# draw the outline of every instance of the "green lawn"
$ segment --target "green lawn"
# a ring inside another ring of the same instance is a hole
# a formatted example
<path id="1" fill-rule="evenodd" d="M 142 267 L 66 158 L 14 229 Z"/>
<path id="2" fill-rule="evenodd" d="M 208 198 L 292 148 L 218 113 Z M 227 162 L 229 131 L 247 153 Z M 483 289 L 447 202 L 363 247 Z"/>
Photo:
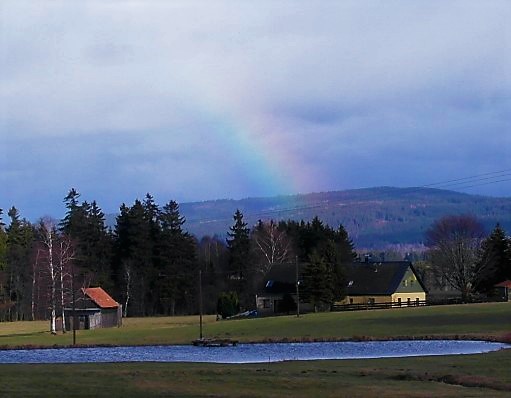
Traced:
<path id="1" fill-rule="evenodd" d="M 480 304 L 411 308 L 385 310 L 308 314 L 300 317 L 290 316 L 223 321 L 216 321 L 214 316 L 204 316 L 204 334 L 208 337 L 230 338 L 246 342 L 282 340 L 358 339 L 377 338 L 464 336 L 468 335 L 477 337 L 500 336 L 511 333 L 511 303 L 487 303 Z M 198 316 L 187 317 L 127 318 L 121 328 L 103 329 L 77 332 L 77 343 L 87 345 L 102 344 L 125 345 L 156 344 L 187 344 L 198 337 Z M 16 322 L 12 323 L 0 323 L 0 346 L 19 346 L 30 345 L 41 346 L 68 345 L 72 343 L 72 333 L 52 335 L 48 332 L 48 322 Z"/>
<path id="2" fill-rule="evenodd" d="M 53 397 L 58 395 L 77 397 L 183 397 L 361 397 L 371 398 L 428 397 L 444 398 L 449 397 L 511 397 L 511 349 L 482 355 L 366 360 L 323 361 L 233 365 L 175 363 L 70 364 L 60 365 L 0 365 L 0 383 L 3 397 Z"/>

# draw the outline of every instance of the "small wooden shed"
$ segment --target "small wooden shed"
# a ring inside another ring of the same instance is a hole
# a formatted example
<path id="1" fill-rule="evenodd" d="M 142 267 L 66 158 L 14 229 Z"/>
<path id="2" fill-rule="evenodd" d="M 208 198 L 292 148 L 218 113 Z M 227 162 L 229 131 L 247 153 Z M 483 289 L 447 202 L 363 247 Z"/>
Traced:
<path id="1" fill-rule="evenodd" d="M 122 324 L 122 306 L 118 303 L 100 287 L 81 289 L 81 295 L 77 299 L 75 311 L 76 319 L 76 330 L 85 329 L 90 329 L 114 327 L 120 327 Z M 69 330 L 73 329 L 73 321 L 74 317 L 72 308 L 65 308 L 65 315 L 66 329 Z"/>
<path id="2" fill-rule="evenodd" d="M 495 286 L 499 299 L 503 301 L 511 301 L 511 280 L 507 280 L 495 285 Z"/>

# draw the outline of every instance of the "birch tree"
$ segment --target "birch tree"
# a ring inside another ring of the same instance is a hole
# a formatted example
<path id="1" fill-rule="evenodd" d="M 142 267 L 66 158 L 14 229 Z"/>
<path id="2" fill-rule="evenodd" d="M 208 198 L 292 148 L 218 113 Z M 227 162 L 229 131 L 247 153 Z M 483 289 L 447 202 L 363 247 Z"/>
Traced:
<path id="1" fill-rule="evenodd" d="M 258 259 L 258 271 L 265 274 L 269 271 L 273 264 L 282 263 L 286 263 L 292 260 L 291 247 L 291 241 L 285 231 L 279 229 L 278 225 L 272 220 L 268 222 L 259 221 L 254 230 L 252 236 L 252 240 L 255 253 Z"/>
<path id="2" fill-rule="evenodd" d="M 70 281 L 71 275 L 69 271 L 69 267 L 72 266 L 72 262 L 75 258 L 75 249 L 69 237 L 64 236 L 59 239 L 58 243 L 59 251 L 58 272 L 60 288 L 60 306 L 62 321 L 62 329 L 63 333 L 66 333 L 65 320 L 65 293 L 68 289 L 65 285 L 66 280 Z"/>
<path id="3" fill-rule="evenodd" d="M 128 312 L 128 306 L 130 298 L 131 286 L 132 271 L 129 262 L 126 262 L 125 264 L 124 262 L 123 273 L 125 285 L 125 299 L 123 311 L 123 317 L 127 317 Z"/>
<path id="4" fill-rule="evenodd" d="M 57 270 L 55 251 L 56 236 L 57 232 L 55 223 L 49 218 L 45 218 L 40 221 L 38 231 L 39 229 L 40 239 L 43 247 L 45 258 L 45 267 L 49 275 L 50 287 L 49 286 L 50 294 L 50 300 L 49 304 L 50 308 L 50 331 L 52 334 L 56 334 L 56 321 L 57 301 L 56 292 Z"/>

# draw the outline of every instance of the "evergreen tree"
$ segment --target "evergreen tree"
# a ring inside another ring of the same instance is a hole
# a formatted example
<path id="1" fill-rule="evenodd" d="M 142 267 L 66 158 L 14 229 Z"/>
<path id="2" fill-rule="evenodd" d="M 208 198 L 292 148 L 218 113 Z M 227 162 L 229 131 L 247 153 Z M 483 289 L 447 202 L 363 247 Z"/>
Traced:
<path id="1" fill-rule="evenodd" d="M 7 234 L 6 267 L 8 280 L 7 280 L 9 295 L 9 299 L 12 305 L 8 315 L 11 320 L 29 319 L 30 291 L 30 269 L 32 249 L 34 238 L 34 233 L 32 225 L 24 219 L 21 221 L 19 212 L 14 206 L 7 212 L 11 220 L 9 226 L 6 230 Z"/>
<path id="2" fill-rule="evenodd" d="M 94 200 L 90 205 L 87 205 L 87 223 L 82 238 L 85 242 L 86 252 L 84 255 L 83 262 L 86 269 L 90 271 L 91 284 L 102 287 L 108 291 L 113 287 L 111 263 L 112 249 L 112 238 L 107 229 L 105 223 L 105 214 Z"/>
<path id="3" fill-rule="evenodd" d="M 182 313 L 189 313 L 195 311 L 198 271 L 198 262 L 196 254 L 196 243 L 192 236 L 181 229 L 186 220 L 180 215 L 179 206 L 176 201 L 169 201 L 159 213 L 159 225 L 161 225 L 161 238 L 159 242 L 160 266 L 160 275 L 163 276 L 156 281 L 159 293 L 159 310 L 166 314 L 173 315 L 177 312 Z"/>
<path id="4" fill-rule="evenodd" d="M 232 288 L 238 295 L 242 304 L 246 304 L 248 300 L 248 294 L 245 290 L 248 275 L 246 275 L 249 268 L 250 258 L 250 231 L 243 219 L 243 215 L 239 209 L 237 209 L 233 217 L 234 223 L 230 228 L 230 232 L 228 232 L 227 245 L 229 255 L 228 268 L 228 276 L 232 286 Z"/>
<path id="5" fill-rule="evenodd" d="M 71 188 L 67 195 L 64 199 L 65 206 L 67 211 L 64 218 L 59 224 L 59 229 L 64 233 L 74 239 L 79 238 L 81 230 L 85 223 L 87 209 L 80 205 L 78 200 L 80 196 L 80 194 L 75 188 Z"/>
<path id="6" fill-rule="evenodd" d="M 6 266 L 7 244 L 7 234 L 5 230 L 5 225 L 2 218 L 3 211 L 0 207 L 0 272 L 4 271 Z M 1 289 L 2 291 L 2 286 L 0 286 L 0 295 L 2 294 Z"/>
<path id="7" fill-rule="evenodd" d="M 7 267 L 7 234 L 5 230 L 5 224 L 3 223 L 2 216 L 3 212 L 0 208 L 0 308 L 5 308 L 8 303 L 9 299 L 9 295 L 8 286 L 4 283 L 7 279 L 6 275 L 7 275 L 6 269 Z M 2 310 L 0 313 L 0 321 L 4 320 L 5 315 Z"/>
<path id="8" fill-rule="evenodd" d="M 150 280 L 154 278 L 153 255 L 153 243 L 151 239 L 151 228 L 144 205 L 137 199 L 131 208 L 122 203 L 115 230 L 116 246 L 116 266 L 117 286 L 121 288 L 119 295 L 123 300 L 125 314 L 140 316 L 150 314 L 150 304 L 146 302 L 150 292 Z"/>
<path id="9" fill-rule="evenodd" d="M 101 286 L 108 290 L 114 285 L 111 276 L 111 246 L 112 240 L 105 226 L 105 216 L 95 200 L 91 204 L 86 201 L 79 203 L 80 194 L 73 187 L 64 199 L 65 206 L 67 210 L 66 214 L 59 224 L 60 231 L 69 238 L 73 245 L 75 250 L 75 257 L 74 262 L 82 275 L 92 286 Z"/>
<path id="10" fill-rule="evenodd" d="M 511 280 L 511 240 L 506 236 L 506 232 L 498 223 L 489 236 L 482 242 L 482 252 L 480 268 L 484 271 L 478 276 L 477 291 L 489 292 L 495 284 L 507 280 Z"/>
<path id="11" fill-rule="evenodd" d="M 302 275 L 303 284 L 302 291 L 302 299 L 309 302 L 313 305 L 315 312 L 326 307 L 329 308 L 334 299 L 334 276 L 332 270 L 327 264 L 324 258 L 314 251 L 310 256 Z"/>

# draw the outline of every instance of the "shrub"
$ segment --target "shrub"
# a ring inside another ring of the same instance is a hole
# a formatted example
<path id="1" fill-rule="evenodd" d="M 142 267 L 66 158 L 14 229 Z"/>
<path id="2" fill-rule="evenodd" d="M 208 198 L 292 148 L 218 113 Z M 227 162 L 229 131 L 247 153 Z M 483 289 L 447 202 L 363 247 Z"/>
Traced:
<path id="1" fill-rule="evenodd" d="M 238 313 L 240 308 L 239 301 L 238 297 L 236 293 L 231 291 L 232 292 L 222 292 L 219 297 L 217 303 L 217 313 L 222 316 L 222 319 L 225 319 L 234 315 Z"/>

